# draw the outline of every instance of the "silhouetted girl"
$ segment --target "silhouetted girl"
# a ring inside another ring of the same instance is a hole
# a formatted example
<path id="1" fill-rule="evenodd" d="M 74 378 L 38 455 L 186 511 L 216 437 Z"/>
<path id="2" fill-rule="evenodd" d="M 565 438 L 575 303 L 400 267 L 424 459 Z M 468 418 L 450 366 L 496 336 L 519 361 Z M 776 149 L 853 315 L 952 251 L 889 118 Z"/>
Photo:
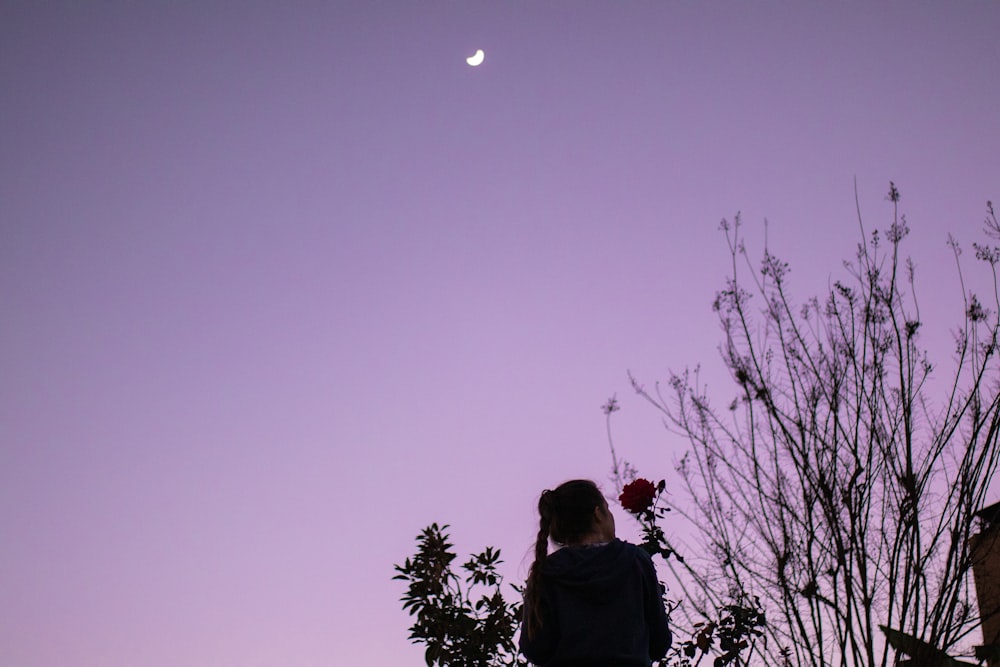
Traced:
<path id="1" fill-rule="evenodd" d="M 574 480 L 542 493 L 539 500 L 540 527 L 535 548 L 535 557 L 526 586 L 520 649 L 530 662 L 543 667 L 647 667 L 664 656 L 672 641 L 661 594 L 651 557 L 641 548 L 616 539 L 614 519 L 602 494 L 593 481 Z M 549 538 L 561 548 L 548 555 Z"/>

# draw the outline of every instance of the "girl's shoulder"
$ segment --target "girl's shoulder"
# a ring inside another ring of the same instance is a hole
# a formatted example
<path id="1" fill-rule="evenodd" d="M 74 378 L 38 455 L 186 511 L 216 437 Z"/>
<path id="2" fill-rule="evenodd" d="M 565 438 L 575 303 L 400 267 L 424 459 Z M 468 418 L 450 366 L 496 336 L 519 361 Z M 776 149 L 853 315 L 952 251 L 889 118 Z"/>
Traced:
<path id="1" fill-rule="evenodd" d="M 619 545 L 618 548 L 632 552 L 641 557 L 651 558 L 650 557 L 649 553 L 642 547 L 627 541 L 616 538 L 613 542 L 609 543 L 609 545 Z"/>

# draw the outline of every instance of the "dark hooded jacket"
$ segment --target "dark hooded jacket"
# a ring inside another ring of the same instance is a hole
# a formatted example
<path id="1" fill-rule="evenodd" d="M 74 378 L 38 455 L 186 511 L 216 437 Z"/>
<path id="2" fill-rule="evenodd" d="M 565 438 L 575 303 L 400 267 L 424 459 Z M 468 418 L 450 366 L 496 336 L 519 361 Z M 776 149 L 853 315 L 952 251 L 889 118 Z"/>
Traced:
<path id="1" fill-rule="evenodd" d="M 617 539 L 605 545 L 565 547 L 549 555 L 542 565 L 543 577 L 540 596 L 542 625 L 531 638 L 527 637 L 526 622 L 522 624 L 520 651 L 534 664 L 543 667 L 632 667 L 649 667 L 652 661 L 662 659 L 672 642 L 662 598 L 662 587 L 658 583 L 651 557 L 639 547 Z"/>

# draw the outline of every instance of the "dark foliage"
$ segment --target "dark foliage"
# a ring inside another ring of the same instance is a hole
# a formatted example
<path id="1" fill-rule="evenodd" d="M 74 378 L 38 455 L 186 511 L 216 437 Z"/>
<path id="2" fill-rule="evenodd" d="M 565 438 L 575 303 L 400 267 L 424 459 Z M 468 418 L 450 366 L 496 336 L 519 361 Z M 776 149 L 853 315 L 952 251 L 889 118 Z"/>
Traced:
<path id="1" fill-rule="evenodd" d="M 502 578 L 497 570 L 500 561 L 500 550 L 488 547 L 481 553 L 474 555 L 460 567 L 465 571 L 464 582 L 452 568 L 456 556 L 446 530 L 449 526 L 433 524 L 417 536 L 417 554 L 394 568 L 398 573 L 394 579 L 408 582 L 408 590 L 401 599 L 403 606 L 416 620 L 410 629 L 409 639 L 415 643 L 426 645 L 425 658 L 428 667 L 501 667 L 527 664 L 517 654 L 514 636 L 521 617 L 521 602 L 508 603 L 502 595 Z M 513 586 L 515 591 L 520 601 L 520 590 Z"/>

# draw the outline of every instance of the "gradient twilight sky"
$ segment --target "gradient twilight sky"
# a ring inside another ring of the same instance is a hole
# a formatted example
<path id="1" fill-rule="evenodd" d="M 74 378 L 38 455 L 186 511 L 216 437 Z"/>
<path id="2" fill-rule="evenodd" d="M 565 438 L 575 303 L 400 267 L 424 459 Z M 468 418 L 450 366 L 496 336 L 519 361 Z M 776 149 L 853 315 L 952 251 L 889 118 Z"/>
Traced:
<path id="1" fill-rule="evenodd" d="M 987 199 L 1000 199 L 1000 2 L 322 2 L 229 2 L 182 0 L 1 0 L 0 17 L 0 664 L 22 667 L 300 667 L 423 664 L 421 648 L 410 646 L 391 565 L 411 554 L 417 532 L 432 521 L 451 523 L 461 557 L 490 543 L 502 547 L 513 579 L 525 575 L 538 492 L 572 476 L 606 479 L 610 465 L 601 406 L 616 391 L 624 409 L 615 415 L 618 447 L 650 478 L 668 477 L 684 446 L 628 389 L 626 370 L 650 382 L 700 361 L 728 399 L 716 352 L 720 332 L 709 306 L 728 266 L 718 221 L 741 210 L 750 248 L 761 248 L 766 216 L 770 246 L 792 263 L 792 279 L 805 296 L 822 291 L 858 242 L 853 179 L 869 229 L 888 226 L 887 182 L 902 189 L 930 344 L 961 318 L 960 290 L 945 239 L 977 240 Z M 479 47 L 487 56 L 478 69 L 464 62 Z"/>

